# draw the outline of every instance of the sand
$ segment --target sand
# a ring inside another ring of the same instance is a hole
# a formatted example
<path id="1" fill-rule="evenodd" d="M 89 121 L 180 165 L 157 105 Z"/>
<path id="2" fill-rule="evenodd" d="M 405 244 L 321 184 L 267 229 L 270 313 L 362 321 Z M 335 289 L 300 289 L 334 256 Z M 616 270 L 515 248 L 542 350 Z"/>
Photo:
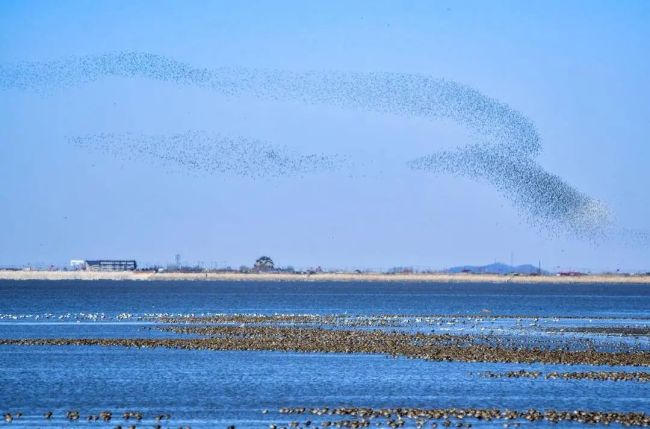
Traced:
<path id="1" fill-rule="evenodd" d="M 263 281 L 280 282 L 284 281 L 339 282 L 418 282 L 441 283 L 516 283 L 521 284 L 542 283 L 565 284 L 614 284 L 625 283 L 650 284 L 650 275 L 600 275 L 566 276 L 547 275 L 541 276 L 521 276 L 482 274 L 452 274 L 434 273 L 420 274 L 350 273 L 321 273 L 311 274 L 271 273 L 164 273 L 142 272 L 100 272 L 78 271 L 20 271 L 0 270 L 0 280 L 124 280 L 147 281 Z"/>

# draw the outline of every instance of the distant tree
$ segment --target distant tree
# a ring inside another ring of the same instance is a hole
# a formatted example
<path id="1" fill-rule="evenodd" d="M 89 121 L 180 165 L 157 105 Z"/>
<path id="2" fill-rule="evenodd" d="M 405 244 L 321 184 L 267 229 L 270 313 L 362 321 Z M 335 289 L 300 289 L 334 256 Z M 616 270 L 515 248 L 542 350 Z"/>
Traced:
<path id="1" fill-rule="evenodd" d="M 258 271 L 269 271 L 274 269 L 274 263 L 272 259 L 270 257 L 266 256 L 262 256 L 256 260 L 254 265 L 254 269 Z"/>

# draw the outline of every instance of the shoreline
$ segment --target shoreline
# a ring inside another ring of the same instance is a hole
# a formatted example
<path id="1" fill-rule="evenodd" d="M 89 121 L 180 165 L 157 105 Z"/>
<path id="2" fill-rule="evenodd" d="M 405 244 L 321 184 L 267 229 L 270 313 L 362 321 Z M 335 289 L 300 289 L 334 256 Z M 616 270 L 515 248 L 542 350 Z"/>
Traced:
<path id="1" fill-rule="evenodd" d="M 502 284 L 506 283 L 527 284 L 650 284 L 650 275 L 603 275 L 563 276 L 550 275 L 532 276 L 521 275 L 469 274 L 422 273 L 402 274 L 368 273 L 327 273 L 305 274 L 277 273 L 171 273 L 137 272 L 128 271 L 122 272 L 60 271 L 22 271 L 0 270 L 0 280 L 26 281 L 31 280 L 60 281 L 70 280 L 91 281 L 104 280 L 127 281 L 205 281 L 224 282 L 228 281 L 257 282 L 398 282 L 447 283 L 485 283 Z"/>

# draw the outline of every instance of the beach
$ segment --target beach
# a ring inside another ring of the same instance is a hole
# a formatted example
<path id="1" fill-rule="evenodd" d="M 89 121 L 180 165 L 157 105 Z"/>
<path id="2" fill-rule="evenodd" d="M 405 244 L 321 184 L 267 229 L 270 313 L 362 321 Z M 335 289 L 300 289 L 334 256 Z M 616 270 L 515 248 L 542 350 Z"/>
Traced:
<path id="1" fill-rule="evenodd" d="M 0 280 L 77 280 L 90 281 L 94 280 L 137 281 L 205 281 L 226 282 L 237 281 L 286 282 L 412 282 L 439 283 L 504 283 L 533 284 L 547 283 L 558 284 L 650 284 L 650 275 L 614 275 L 602 274 L 573 276 L 541 275 L 537 276 L 523 275 L 474 274 L 420 273 L 406 273 L 394 274 L 367 272 L 361 273 L 326 273 L 303 274 L 273 272 L 263 273 L 212 272 L 192 273 L 135 271 L 106 272 L 92 271 L 24 271 L 0 270 Z"/>

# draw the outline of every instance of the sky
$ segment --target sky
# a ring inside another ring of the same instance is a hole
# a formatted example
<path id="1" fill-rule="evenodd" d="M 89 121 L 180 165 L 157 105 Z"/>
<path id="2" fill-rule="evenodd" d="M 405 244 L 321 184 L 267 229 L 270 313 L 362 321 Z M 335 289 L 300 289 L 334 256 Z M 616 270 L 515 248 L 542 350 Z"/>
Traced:
<path id="1" fill-rule="evenodd" d="M 278 266 L 385 269 L 397 266 L 438 269 L 462 264 L 539 263 L 548 270 L 650 270 L 650 241 L 636 242 L 612 236 L 598 241 L 529 221 L 520 208 L 491 182 L 461 175 L 409 170 L 405 165 L 414 158 L 472 143 L 465 126 L 453 121 L 286 98 L 258 97 L 251 93 L 232 97 L 205 87 L 140 76 L 108 75 L 70 85 L 48 85 L 44 91 L 0 85 L 0 266 L 65 265 L 72 259 L 135 258 L 141 265 L 171 263 L 179 253 L 184 263 L 216 267 L 251 265 L 259 255 L 270 255 Z M 616 229 L 650 231 L 650 144 L 650 84 L 650 3 L 643 1 L 438 1 L 294 1 L 242 2 L 166 1 L 0 1 L 0 67 L 129 53 L 147 53 L 205 70 L 229 69 L 300 73 L 408 74 L 455 82 L 506 105 L 529 120 L 540 137 L 541 151 L 534 161 L 582 193 L 606 205 Z M 163 162 L 119 142 L 126 135 L 145 136 L 152 141 L 189 133 L 211 136 L 240 136 L 300 154 L 323 154 L 344 160 L 336 170 L 266 176 L 198 170 Z M 117 146 L 110 152 L 72 144 L 79 136 L 111 135 Z"/>

